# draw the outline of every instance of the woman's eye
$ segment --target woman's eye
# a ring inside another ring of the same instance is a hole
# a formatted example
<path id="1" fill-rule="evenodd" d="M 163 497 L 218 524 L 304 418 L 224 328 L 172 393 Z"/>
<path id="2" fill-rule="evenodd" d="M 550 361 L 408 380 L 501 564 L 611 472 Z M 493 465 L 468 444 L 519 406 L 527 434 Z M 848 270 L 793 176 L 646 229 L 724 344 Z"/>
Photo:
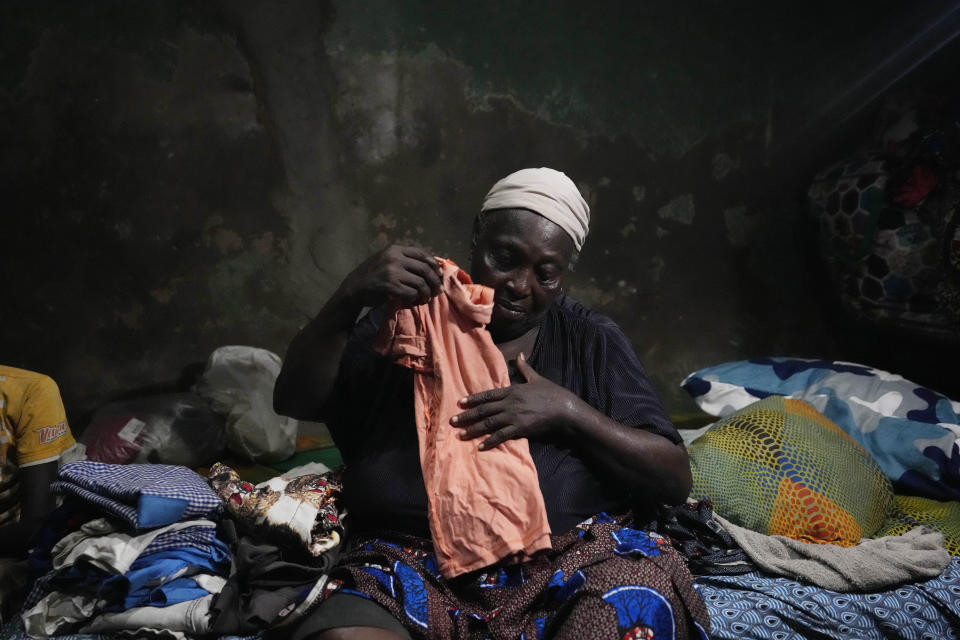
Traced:
<path id="1" fill-rule="evenodd" d="M 538 283 L 539 282 L 543 285 L 551 285 L 555 283 L 558 278 L 558 274 L 554 273 L 548 273 L 542 272 L 537 274 Z"/>
<path id="2" fill-rule="evenodd" d="M 506 251 L 494 251 L 491 255 L 494 263 L 497 267 L 506 269 L 513 266 L 513 262 L 511 254 Z"/>

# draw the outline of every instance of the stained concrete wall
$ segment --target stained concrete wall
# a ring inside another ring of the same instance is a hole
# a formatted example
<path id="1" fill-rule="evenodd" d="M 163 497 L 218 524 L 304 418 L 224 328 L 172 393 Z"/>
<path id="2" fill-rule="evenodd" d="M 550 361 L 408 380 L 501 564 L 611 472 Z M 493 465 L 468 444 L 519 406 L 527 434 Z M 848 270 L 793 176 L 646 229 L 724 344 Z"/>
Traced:
<path id="1" fill-rule="evenodd" d="M 4 194 L 1 256 L 4 285 L 0 361 L 50 373 L 58 380 L 73 420 L 115 395 L 173 388 L 219 344 L 252 344 L 280 352 L 354 264 L 389 242 L 413 242 L 465 263 L 470 221 L 489 184 L 516 168 L 544 165 L 562 169 L 575 179 L 593 208 L 593 229 L 568 290 L 623 324 L 672 412 L 692 408 L 676 385 L 692 369 L 730 359 L 777 354 L 839 357 L 850 352 L 836 336 L 812 259 L 802 193 L 816 168 L 847 153 L 869 134 L 870 108 L 862 110 L 848 92 L 886 55 L 944 10 L 945 2 L 798 3 L 710 2 L 695 3 L 418 2 L 105 0 L 82 3 L 5 2 L 0 8 L 0 185 Z"/>

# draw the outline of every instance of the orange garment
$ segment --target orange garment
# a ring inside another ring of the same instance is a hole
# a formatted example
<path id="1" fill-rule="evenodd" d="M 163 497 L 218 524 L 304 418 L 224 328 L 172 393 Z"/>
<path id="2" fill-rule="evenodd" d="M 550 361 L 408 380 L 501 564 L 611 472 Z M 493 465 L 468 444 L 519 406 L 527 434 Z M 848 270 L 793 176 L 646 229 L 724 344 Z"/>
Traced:
<path id="1" fill-rule="evenodd" d="M 450 260 L 438 259 L 442 268 L 442 293 L 418 307 L 397 310 L 382 328 L 375 345 L 379 352 L 414 370 L 415 409 L 422 471 L 428 497 L 430 530 L 441 573 L 448 578 L 490 565 L 505 558 L 522 561 L 538 551 L 550 548 L 550 530 L 536 470 L 526 439 L 512 439 L 488 451 L 478 451 L 479 440 L 460 440 L 457 429 L 448 424 L 451 417 L 462 412 L 456 401 L 470 394 L 511 385 L 505 360 L 485 328 L 493 309 L 493 289 L 476 284 Z"/>

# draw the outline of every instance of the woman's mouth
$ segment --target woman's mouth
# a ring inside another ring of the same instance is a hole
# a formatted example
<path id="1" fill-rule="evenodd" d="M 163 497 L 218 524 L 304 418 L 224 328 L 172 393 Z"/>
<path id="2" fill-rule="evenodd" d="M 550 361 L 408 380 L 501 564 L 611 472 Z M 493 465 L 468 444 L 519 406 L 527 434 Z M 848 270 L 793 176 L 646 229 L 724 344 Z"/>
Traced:
<path id="1" fill-rule="evenodd" d="M 500 310 L 502 314 L 511 317 L 518 317 L 526 314 L 527 310 L 523 307 L 507 301 L 497 299 L 499 300 L 495 300 L 495 304 Z"/>

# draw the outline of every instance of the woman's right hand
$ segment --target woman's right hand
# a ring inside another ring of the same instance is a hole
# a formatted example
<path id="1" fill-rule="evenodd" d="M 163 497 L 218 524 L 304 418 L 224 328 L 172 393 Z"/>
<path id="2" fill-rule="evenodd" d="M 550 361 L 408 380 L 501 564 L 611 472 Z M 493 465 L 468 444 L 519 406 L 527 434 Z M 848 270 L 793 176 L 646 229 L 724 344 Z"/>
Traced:
<path id="1" fill-rule="evenodd" d="M 334 386 L 343 352 L 352 328 L 362 307 L 379 305 L 389 299 L 407 307 L 424 303 L 441 290 L 441 269 L 436 259 L 425 250 L 414 247 L 391 246 L 370 257 L 350 273 L 312 321 L 296 335 L 288 348 L 274 388 L 274 408 L 277 413 L 303 420 L 316 420 L 321 415 L 325 403 Z"/>
<path id="2" fill-rule="evenodd" d="M 342 291 L 345 297 L 363 306 L 376 306 L 388 300 L 394 300 L 404 307 L 409 307 L 425 303 L 441 290 L 441 268 L 436 259 L 425 250 L 415 247 L 392 245 L 370 257 L 349 274 L 342 284 Z"/>

